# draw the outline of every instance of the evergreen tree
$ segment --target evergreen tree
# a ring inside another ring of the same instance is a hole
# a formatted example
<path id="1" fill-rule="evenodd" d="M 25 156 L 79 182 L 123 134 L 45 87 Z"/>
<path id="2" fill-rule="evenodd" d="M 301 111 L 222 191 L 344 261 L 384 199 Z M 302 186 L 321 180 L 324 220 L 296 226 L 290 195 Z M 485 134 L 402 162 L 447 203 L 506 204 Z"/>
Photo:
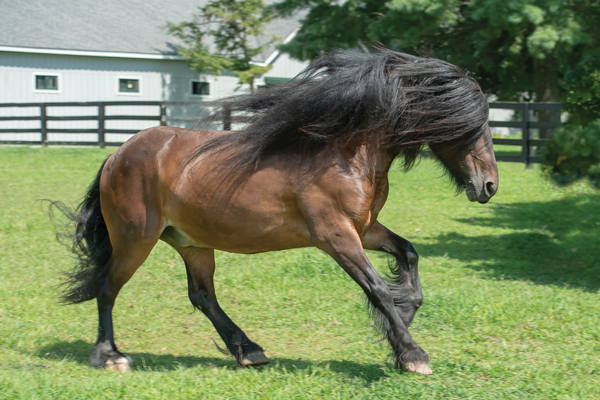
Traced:
<path id="1" fill-rule="evenodd" d="M 360 41 L 378 41 L 389 47 L 419 55 L 430 55 L 447 60 L 464 68 L 477 78 L 485 92 L 497 95 L 500 100 L 513 100 L 558 101 L 578 83 L 595 71 L 600 70 L 599 34 L 600 18 L 600 4 L 593 0 L 351 0 L 344 2 L 333 0 L 285 0 L 273 6 L 280 14 L 288 15 L 299 9 L 308 9 L 308 13 L 302 22 L 302 27 L 295 39 L 281 48 L 296 58 L 309 60 L 328 48 L 350 48 L 360 46 Z"/>

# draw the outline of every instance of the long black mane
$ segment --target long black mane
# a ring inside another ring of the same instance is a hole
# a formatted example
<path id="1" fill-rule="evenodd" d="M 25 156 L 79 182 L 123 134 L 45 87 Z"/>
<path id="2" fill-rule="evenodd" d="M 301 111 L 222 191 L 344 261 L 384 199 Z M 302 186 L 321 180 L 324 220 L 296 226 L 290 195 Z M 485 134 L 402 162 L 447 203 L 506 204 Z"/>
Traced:
<path id="1" fill-rule="evenodd" d="M 334 51 L 318 59 L 290 83 L 267 89 L 261 89 L 254 93 L 235 96 L 221 100 L 213 117 L 221 117 L 225 110 L 252 116 L 251 121 L 243 130 L 211 140 L 198 148 L 188 160 L 188 164 L 207 151 L 221 151 L 232 148 L 236 150 L 221 167 L 227 172 L 250 170 L 265 156 L 285 152 L 312 153 L 306 150 L 329 145 L 343 145 L 357 135 L 384 133 L 384 147 L 396 156 L 400 156 L 406 170 L 413 165 L 425 145 L 447 143 L 458 150 L 470 147 L 485 130 L 488 117 L 488 103 L 478 84 L 458 67 L 442 60 L 418 57 L 386 49 L 379 48 L 376 53 L 368 54 L 345 51 Z"/>

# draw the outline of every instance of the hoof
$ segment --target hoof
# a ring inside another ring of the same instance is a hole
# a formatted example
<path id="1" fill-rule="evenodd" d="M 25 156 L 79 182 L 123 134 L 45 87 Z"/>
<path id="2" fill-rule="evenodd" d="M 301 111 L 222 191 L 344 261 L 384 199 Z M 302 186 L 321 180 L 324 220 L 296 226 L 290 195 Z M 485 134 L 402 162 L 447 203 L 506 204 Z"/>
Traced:
<path id="1" fill-rule="evenodd" d="M 133 364 L 133 360 L 128 355 L 124 355 L 120 357 L 115 359 L 108 359 L 105 364 L 105 368 L 109 370 L 121 372 L 126 372 L 130 371 Z"/>
<path id="2" fill-rule="evenodd" d="M 432 370 L 431 369 L 426 362 L 422 361 L 418 361 L 414 362 L 407 362 L 402 365 L 404 369 L 410 372 L 426 375 L 430 375 L 432 374 Z"/>
<path id="3" fill-rule="evenodd" d="M 244 355 L 239 364 L 242 366 L 258 366 L 268 364 L 270 361 L 264 354 L 261 350 Z"/>

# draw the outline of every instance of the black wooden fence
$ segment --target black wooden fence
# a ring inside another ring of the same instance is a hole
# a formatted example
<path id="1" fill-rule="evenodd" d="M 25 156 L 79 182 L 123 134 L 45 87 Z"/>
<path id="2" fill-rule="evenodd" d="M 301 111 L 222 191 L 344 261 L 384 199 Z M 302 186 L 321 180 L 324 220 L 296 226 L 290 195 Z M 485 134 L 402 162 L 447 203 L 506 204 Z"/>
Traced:
<path id="1" fill-rule="evenodd" d="M 39 109 L 39 114 L 30 116 L 7 115 L 6 111 L 0 114 L 0 122 L 5 121 L 39 121 L 39 127 L 15 128 L 7 128 L 0 126 L 0 133 L 9 133 L 13 134 L 26 133 L 40 133 L 40 140 L 0 140 L 0 144 L 40 144 L 44 145 L 53 144 L 103 146 L 119 146 L 123 142 L 109 142 L 105 140 L 107 134 L 136 134 L 140 129 L 106 129 L 106 121 L 116 120 L 125 121 L 156 121 L 156 125 L 166 125 L 170 122 L 187 122 L 192 123 L 198 118 L 181 116 L 168 116 L 167 111 L 170 106 L 182 106 L 209 107 L 212 103 L 204 102 L 174 102 L 152 101 L 119 101 L 117 102 L 59 102 L 37 103 L 0 103 L 0 110 L 4 109 L 17 108 Z M 155 106 L 158 112 L 153 115 L 110 115 L 106 113 L 106 108 L 113 106 Z M 95 107 L 98 112 L 94 115 L 49 115 L 47 111 L 50 107 L 54 108 Z M 97 141 L 78 141 L 74 140 L 48 141 L 48 133 L 77 134 L 94 133 L 98 135 Z M 48 128 L 48 121 L 97 121 L 97 128 Z M 223 129 L 229 129 L 231 125 L 231 118 L 225 118 Z"/>
<path id="2" fill-rule="evenodd" d="M 89 133 L 97 133 L 98 141 L 61 141 L 56 144 L 104 146 L 118 145 L 122 143 L 111 143 L 105 141 L 105 134 L 113 133 L 136 134 L 137 130 L 119 129 L 105 129 L 106 120 L 141 120 L 154 121 L 162 125 L 166 125 L 166 105 L 162 102 L 154 102 L 140 101 L 138 102 L 68 102 L 46 103 L 6 103 L 0 104 L 0 109 L 13 108 L 39 108 L 39 115 L 31 116 L 4 116 L 0 116 L 0 121 L 40 121 L 39 127 L 17 128 L 0 128 L 0 133 L 41 133 L 40 140 L 0 140 L 0 144 L 40 144 L 45 145 L 49 144 L 48 133 L 70 133 L 74 134 Z M 115 105 L 132 106 L 160 106 L 160 115 L 106 115 L 106 107 Z M 48 115 L 48 107 L 97 107 L 97 115 L 58 116 Z M 97 128 L 88 129 L 84 128 L 48 128 L 48 121 L 97 121 Z"/>
<path id="3" fill-rule="evenodd" d="M 106 121 L 116 120 L 139 121 L 156 121 L 156 125 L 167 125 L 171 123 L 188 123 L 192 125 L 198 118 L 190 117 L 169 115 L 169 108 L 179 106 L 210 107 L 212 103 L 204 102 L 130 101 L 126 102 L 72 102 L 40 103 L 0 103 L 0 111 L 12 108 L 29 108 L 39 109 L 39 115 L 22 116 L 14 115 L 9 115 L 5 112 L 0 112 L 0 133 L 18 134 L 23 133 L 40 133 L 39 140 L 0 140 L 0 144 L 39 144 L 43 145 L 54 144 L 103 146 L 119 146 L 123 142 L 112 142 L 106 141 L 106 134 L 135 134 L 140 130 L 134 129 L 106 129 Z M 490 121 L 490 127 L 503 127 L 520 129 L 522 134 L 520 139 L 493 139 L 494 144 L 516 146 L 520 147 L 520 155 L 497 155 L 498 161 L 520 162 L 529 164 L 539 162 L 539 157 L 534 156 L 534 147 L 542 147 L 549 139 L 535 139 L 533 135 L 533 129 L 551 129 L 557 127 L 561 123 L 535 121 L 533 117 L 533 111 L 548 110 L 555 110 L 559 112 L 562 108 L 561 103 L 520 103 L 498 102 L 489 104 L 491 109 L 506 109 L 518 111 L 521 118 L 519 121 Z M 156 106 L 158 111 L 155 115 L 110 115 L 106 113 L 106 108 L 113 106 Z M 72 115 L 64 116 L 47 114 L 50 107 L 93 107 L 97 108 L 97 115 Z M 98 135 L 97 141 L 78 141 L 74 140 L 48 141 L 48 133 L 63 133 L 70 134 L 93 133 Z M 48 128 L 48 121 L 97 121 L 97 128 Z M 1 125 L 3 121 L 39 121 L 39 127 L 17 128 L 5 128 Z M 224 112 L 221 126 L 226 130 L 230 129 L 233 122 L 245 122 L 249 118 L 242 116 L 233 116 L 229 113 Z"/>
<path id="4" fill-rule="evenodd" d="M 489 123 L 490 127 L 497 127 L 516 128 L 520 129 L 522 133 L 520 139 L 508 139 L 494 138 L 492 143 L 500 145 L 520 146 L 520 155 L 508 155 L 496 154 L 497 161 L 519 162 L 529 164 L 540 162 L 540 157 L 535 155 L 551 139 L 547 138 L 535 138 L 534 134 L 534 130 L 551 130 L 561 125 L 561 122 L 543 121 L 539 121 L 535 120 L 534 112 L 553 110 L 555 114 L 559 114 L 563 107 L 561 103 L 529 103 L 507 102 L 498 102 L 494 103 L 490 103 L 490 109 L 508 109 L 518 111 L 521 118 L 520 120 L 506 121 L 495 121 L 491 120 Z"/>

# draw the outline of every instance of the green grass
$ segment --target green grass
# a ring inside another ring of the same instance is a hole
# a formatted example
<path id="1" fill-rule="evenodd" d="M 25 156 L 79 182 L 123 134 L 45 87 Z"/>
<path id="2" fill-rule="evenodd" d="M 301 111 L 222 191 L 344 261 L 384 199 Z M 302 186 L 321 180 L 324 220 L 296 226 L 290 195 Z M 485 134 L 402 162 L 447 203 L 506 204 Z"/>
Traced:
<path id="1" fill-rule="evenodd" d="M 568 189 L 557 189 L 541 178 L 538 170 L 526 170 L 522 164 L 500 163 L 500 191 L 489 205 L 470 204 L 464 195 L 456 196 L 429 159 L 408 174 L 392 171 L 390 197 L 380 219 L 385 225 L 413 242 L 420 255 L 420 271 L 425 300 L 409 331 L 430 356 L 434 375 L 425 377 L 392 370 L 387 345 L 379 341 L 370 323 L 359 288 L 326 256 L 313 248 L 249 256 L 218 253 L 216 284 L 222 307 L 271 358 L 271 365 L 257 369 L 237 368 L 233 360 L 219 353 L 211 341 L 219 338 L 207 319 L 188 304 L 184 265 L 173 250 L 161 243 L 122 291 L 114 312 L 117 345 L 135 359 L 135 370 L 126 374 L 90 369 L 86 365 L 95 339 L 96 313 L 94 302 L 71 306 L 59 305 L 57 284 L 72 262 L 65 248 L 56 242 L 53 229 L 38 199 L 46 198 L 76 203 L 110 150 L 91 149 L 0 147 L 0 399 L 38 399 L 315 398 L 362 398 L 585 399 L 600 398 L 600 194 L 582 183 Z M 374 252 L 368 255 L 381 272 L 386 270 L 386 258 Z"/>
<path id="2" fill-rule="evenodd" d="M 494 145 L 494 149 L 495 153 L 498 157 L 500 155 L 515 156 L 520 156 L 522 152 L 522 148 L 521 146 L 511 145 Z"/>

